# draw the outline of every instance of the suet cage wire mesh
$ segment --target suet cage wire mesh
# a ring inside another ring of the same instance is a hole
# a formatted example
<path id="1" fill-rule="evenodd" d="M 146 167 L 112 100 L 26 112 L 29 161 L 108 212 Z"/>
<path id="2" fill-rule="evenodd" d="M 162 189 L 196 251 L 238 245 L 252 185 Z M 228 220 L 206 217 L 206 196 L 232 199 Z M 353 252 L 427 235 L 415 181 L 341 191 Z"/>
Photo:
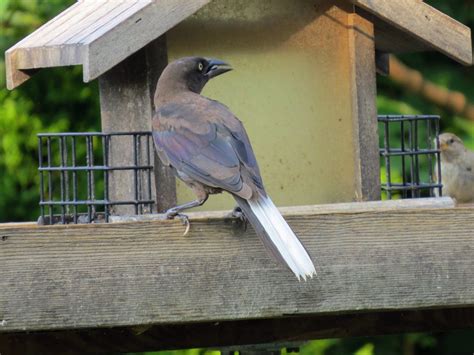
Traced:
<path id="1" fill-rule="evenodd" d="M 154 204 L 152 193 L 153 148 L 153 144 L 150 132 L 130 132 L 108 133 L 93 132 L 89 133 L 47 133 L 38 134 L 39 171 L 40 185 L 40 217 L 39 224 L 108 222 L 111 215 L 118 206 L 131 206 L 131 211 L 137 214 L 152 213 Z M 111 184 L 132 182 L 131 196 L 127 199 L 117 199 L 111 193 Z M 115 145 L 131 148 L 124 150 L 131 155 L 128 160 L 134 162 L 130 165 L 122 163 L 120 158 L 111 153 Z"/>
<path id="2" fill-rule="evenodd" d="M 440 116 L 434 115 L 378 115 L 380 144 L 380 155 L 382 199 L 412 198 L 442 196 L 442 185 L 439 153 L 439 126 Z"/>
<path id="3" fill-rule="evenodd" d="M 128 206 L 131 213 L 136 215 L 152 213 L 155 204 L 152 187 L 154 183 L 153 174 L 154 149 L 151 132 L 130 132 L 108 133 L 93 132 L 89 133 L 42 133 L 38 135 L 40 198 L 40 224 L 96 223 L 107 222 L 120 206 Z M 435 189 L 441 195 L 442 184 L 437 181 L 435 175 L 440 176 L 439 155 L 439 116 L 429 115 L 378 115 L 380 144 L 382 195 L 383 199 L 426 197 L 435 196 Z M 131 188 L 128 198 L 113 196 L 114 184 L 129 184 Z M 125 160 L 121 160 L 113 150 L 117 145 L 121 146 L 121 153 L 127 155 Z M 133 162 L 129 164 L 122 161 Z"/>

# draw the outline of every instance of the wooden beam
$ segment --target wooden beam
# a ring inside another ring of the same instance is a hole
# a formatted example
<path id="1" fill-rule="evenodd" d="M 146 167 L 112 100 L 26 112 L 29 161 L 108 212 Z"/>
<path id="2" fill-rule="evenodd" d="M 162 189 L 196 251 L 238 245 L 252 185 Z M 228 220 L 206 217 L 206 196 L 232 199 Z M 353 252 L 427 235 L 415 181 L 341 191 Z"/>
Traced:
<path id="1" fill-rule="evenodd" d="M 83 81 L 88 82 L 100 76 L 160 36 L 164 34 L 171 28 L 194 13 L 211 0 L 196 0 L 184 2 L 179 0 L 158 1 L 154 0 L 142 0 L 138 1 L 79 1 L 74 4 L 6 51 L 7 88 L 13 89 L 31 77 L 24 70 L 61 66 L 76 65 L 83 64 Z"/>
<path id="2" fill-rule="evenodd" d="M 33 332 L 0 333 L 0 353 L 7 355 L 22 355 L 26 354 L 45 355 L 72 355 L 89 353 L 100 354 L 123 353 L 192 348 L 210 348 L 230 351 L 241 350 L 241 345 L 282 342 L 296 342 L 309 340 L 339 337 L 368 336 L 427 331 L 448 331 L 474 327 L 474 307 L 464 308 L 381 312 L 369 314 L 360 313 L 341 315 L 318 315 L 303 317 L 286 317 L 275 319 L 246 320 L 233 322 L 215 322 L 151 326 L 140 331 L 136 328 L 127 327 Z"/>
<path id="3" fill-rule="evenodd" d="M 191 219 L 190 233 L 183 238 L 184 227 L 180 221 L 164 221 L 58 226 L 39 226 L 28 224 L 0 226 L 0 258 L 2 269 L 0 276 L 0 332 L 8 332 L 168 324 L 180 323 L 275 319 L 288 316 L 309 317 L 320 315 L 369 314 L 378 312 L 469 307 L 474 306 L 474 279 L 469 277 L 474 266 L 474 209 L 470 208 L 404 209 L 403 210 L 314 214 L 307 210 L 286 215 L 288 221 L 314 258 L 318 276 L 307 282 L 298 282 L 290 272 L 270 259 L 255 234 L 250 228 L 246 231 L 232 218 Z"/>
<path id="4" fill-rule="evenodd" d="M 355 13 L 348 15 L 349 27 L 349 42 L 352 82 L 353 135 L 355 154 L 356 195 L 359 201 L 380 200 L 380 177 L 377 112 L 376 103 L 376 78 L 374 32 L 372 23 Z"/>
<path id="5" fill-rule="evenodd" d="M 120 22 L 116 24 L 112 21 L 110 25 L 106 25 L 98 31 L 89 39 L 87 39 L 87 57 L 84 62 L 83 77 L 85 82 L 95 79 L 106 71 L 132 54 L 160 35 L 164 34 L 170 29 L 197 11 L 212 0 L 196 0 L 184 2 L 180 0 L 168 0 L 166 1 L 153 1 L 143 11 L 133 12 Z M 122 41 L 124 45 L 119 45 Z"/>
<path id="6" fill-rule="evenodd" d="M 431 48 L 438 50 L 457 61 L 465 65 L 472 65 L 472 52 L 471 33 L 470 28 L 460 23 L 432 7 L 422 1 L 410 0 L 384 1 L 360 0 L 350 0 L 353 4 L 373 14 L 386 22 L 417 39 Z"/>
<path id="7" fill-rule="evenodd" d="M 441 197 L 439 198 L 423 198 L 394 200 L 372 201 L 357 203 L 352 202 L 348 203 L 325 204 L 317 205 L 289 206 L 280 208 L 281 212 L 288 215 L 323 214 L 338 214 L 392 211 L 399 211 L 405 209 L 421 209 L 450 208 L 455 207 L 454 199 L 447 197 Z M 224 219 L 229 217 L 229 211 L 201 211 L 199 212 L 188 212 L 187 215 L 194 220 L 205 221 L 209 219 Z M 144 215 L 136 215 L 128 216 L 124 215 L 111 217 L 111 222 L 121 222 L 163 220 L 165 215 L 159 214 L 148 214 Z"/>
<path id="8" fill-rule="evenodd" d="M 167 63 L 166 41 L 164 36 L 154 41 L 113 68 L 99 78 L 102 128 L 102 132 L 135 132 L 151 130 L 151 120 L 154 112 L 153 101 L 154 92 L 158 78 Z M 160 162 L 156 158 L 154 171 L 153 194 L 158 193 L 158 211 L 162 211 L 176 204 L 176 190 L 174 178 L 169 170 L 161 166 Z M 124 170 L 110 172 L 109 193 L 111 200 L 134 200 L 134 175 L 132 170 Z M 110 165 L 115 166 L 130 166 L 134 164 L 133 143 L 131 136 L 116 136 L 111 140 L 110 153 Z M 112 214 L 133 214 L 135 210 L 133 206 L 113 206 Z M 146 156 L 146 145 L 142 145 L 142 157 Z"/>

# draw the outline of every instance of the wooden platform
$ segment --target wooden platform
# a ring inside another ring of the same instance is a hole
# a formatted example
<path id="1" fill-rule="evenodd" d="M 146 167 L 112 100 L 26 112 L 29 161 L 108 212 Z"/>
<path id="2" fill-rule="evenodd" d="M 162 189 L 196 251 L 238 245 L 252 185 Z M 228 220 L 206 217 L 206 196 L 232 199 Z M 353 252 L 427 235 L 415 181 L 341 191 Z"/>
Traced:
<path id="1" fill-rule="evenodd" d="M 25 349 L 26 345 L 44 347 L 49 341 L 55 344 L 52 348 L 70 349 L 75 338 L 79 348 L 83 338 L 101 336 L 101 341 L 89 340 L 89 344 L 115 343 L 114 347 L 130 351 L 211 345 L 219 345 L 393 332 L 429 329 L 445 329 L 473 326 L 474 281 L 471 275 L 474 268 L 474 207 L 453 207 L 450 199 L 440 199 L 427 205 L 427 200 L 405 202 L 375 202 L 330 206 L 326 211 L 320 206 L 282 209 L 289 223 L 301 238 L 316 262 L 318 276 L 308 282 L 298 282 L 292 274 L 271 261 L 252 229 L 245 231 L 240 223 L 219 213 L 192 214 L 190 233 L 183 238 L 184 226 L 178 221 L 146 221 L 74 226 L 37 226 L 32 223 L 0 225 L 0 349 Z M 139 336 L 137 329 L 148 330 Z"/>

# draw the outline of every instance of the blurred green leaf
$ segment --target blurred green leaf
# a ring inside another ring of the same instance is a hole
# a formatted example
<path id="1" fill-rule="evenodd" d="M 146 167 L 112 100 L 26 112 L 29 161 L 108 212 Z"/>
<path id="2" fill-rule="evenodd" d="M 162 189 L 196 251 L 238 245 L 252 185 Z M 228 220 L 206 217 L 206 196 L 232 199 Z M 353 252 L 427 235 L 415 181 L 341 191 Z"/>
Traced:
<path id="1" fill-rule="evenodd" d="M 374 344 L 370 343 L 368 343 L 366 344 L 354 353 L 354 355 L 373 355 L 374 353 Z"/>

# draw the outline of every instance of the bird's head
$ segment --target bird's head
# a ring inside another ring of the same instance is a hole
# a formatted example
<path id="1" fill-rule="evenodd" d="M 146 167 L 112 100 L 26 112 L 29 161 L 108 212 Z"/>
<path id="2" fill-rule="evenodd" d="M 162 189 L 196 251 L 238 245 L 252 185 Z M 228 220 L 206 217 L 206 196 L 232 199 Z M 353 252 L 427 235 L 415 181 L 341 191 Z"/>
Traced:
<path id="1" fill-rule="evenodd" d="M 439 136 L 439 142 L 441 154 L 445 157 L 450 158 L 454 158 L 463 153 L 465 149 L 463 143 L 461 139 L 455 135 L 451 133 L 444 133 Z"/>
<path id="2" fill-rule="evenodd" d="M 212 78 L 229 71 L 233 69 L 231 66 L 223 61 L 218 59 L 199 57 L 184 57 L 171 62 L 164 70 L 160 78 L 158 85 L 162 84 L 169 89 L 188 90 L 192 91 L 196 93 L 200 93 L 207 82 Z"/>

